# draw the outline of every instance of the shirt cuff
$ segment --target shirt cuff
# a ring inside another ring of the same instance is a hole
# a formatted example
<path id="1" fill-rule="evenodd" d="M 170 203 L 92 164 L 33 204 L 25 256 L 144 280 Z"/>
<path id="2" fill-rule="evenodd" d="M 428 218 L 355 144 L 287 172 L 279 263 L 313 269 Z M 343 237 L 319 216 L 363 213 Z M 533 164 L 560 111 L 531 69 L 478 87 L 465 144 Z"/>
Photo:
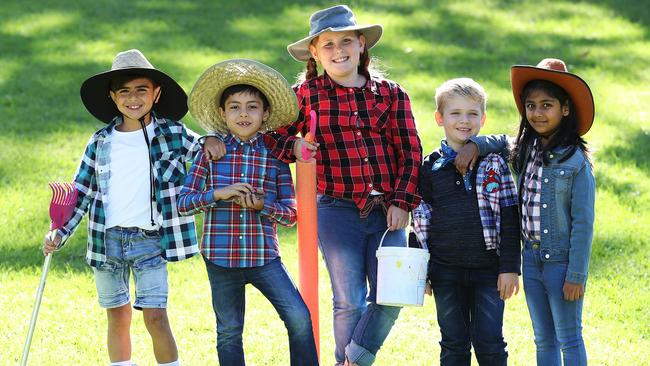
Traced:
<path id="1" fill-rule="evenodd" d="M 587 279 L 587 275 L 580 273 L 569 271 L 567 271 L 567 273 L 565 277 L 565 281 L 568 282 L 585 285 Z"/>

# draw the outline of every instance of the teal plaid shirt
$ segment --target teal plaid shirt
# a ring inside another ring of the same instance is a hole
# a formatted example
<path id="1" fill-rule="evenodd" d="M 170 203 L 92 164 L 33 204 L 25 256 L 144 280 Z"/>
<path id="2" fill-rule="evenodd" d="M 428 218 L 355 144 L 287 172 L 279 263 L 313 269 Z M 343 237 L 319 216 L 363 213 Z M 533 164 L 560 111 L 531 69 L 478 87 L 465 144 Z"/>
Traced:
<path id="1" fill-rule="evenodd" d="M 154 165 L 155 195 L 158 212 L 161 214 L 161 245 L 163 257 L 169 261 L 179 261 L 190 257 L 199 252 L 193 217 L 181 217 L 177 211 L 177 196 L 182 186 L 186 172 L 186 162 L 192 162 L 195 154 L 200 148 L 197 135 L 179 122 L 153 116 L 154 129 L 155 133 L 151 145 L 151 157 Z M 98 267 L 106 261 L 105 234 L 105 218 L 104 203 L 107 199 L 107 195 L 111 149 L 109 136 L 115 127 L 123 122 L 121 117 L 116 117 L 112 122 L 92 135 L 87 145 L 74 179 L 78 192 L 78 200 L 72 217 L 59 231 L 62 246 L 74 232 L 85 214 L 89 214 L 86 260 L 90 266 Z M 146 170 L 143 174 L 149 174 Z"/>

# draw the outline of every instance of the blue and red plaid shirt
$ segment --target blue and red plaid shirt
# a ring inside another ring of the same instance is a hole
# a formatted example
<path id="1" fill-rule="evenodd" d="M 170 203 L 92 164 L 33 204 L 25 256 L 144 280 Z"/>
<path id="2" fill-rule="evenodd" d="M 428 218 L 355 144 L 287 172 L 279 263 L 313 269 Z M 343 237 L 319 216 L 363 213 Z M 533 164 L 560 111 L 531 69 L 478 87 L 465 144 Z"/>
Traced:
<path id="1" fill-rule="evenodd" d="M 289 163 L 295 161 L 293 150 L 297 133 L 307 134 L 308 128 L 305 116 L 309 116 L 311 110 L 315 110 L 319 118 L 314 140 L 321 145 L 316 153 L 318 189 L 320 194 L 351 200 L 361 209 L 365 206 L 370 194 L 374 190 L 385 194 L 386 202 L 408 211 L 416 208 L 421 198 L 416 192 L 418 181 L 419 167 L 422 159 L 421 146 L 408 96 L 400 86 L 390 80 L 371 78 L 363 87 L 357 88 L 344 87 L 336 84 L 327 74 L 311 79 L 294 88 L 299 101 L 300 111 L 298 119 L 291 126 L 279 129 L 266 135 L 266 142 L 273 154 L 283 161 Z"/>
<path id="2" fill-rule="evenodd" d="M 295 196 L 289 166 L 270 155 L 261 133 L 246 143 L 228 133 L 223 140 L 227 151 L 226 155 L 218 161 L 208 162 L 200 151 L 185 179 L 184 185 L 179 195 L 178 210 L 183 215 L 191 215 L 201 211 L 205 211 L 201 252 L 206 259 L 215 264 L 224 267 L 251 267 L 262 266 L 279 256 L 279 245 L 277 235 L 276 222 L 289 227 L 296 223 Z M 261 189 L 265 192 L 264 206 L 261 211 L 242 207 L 231 200 L 215 201 L 212 195 L 215 189 L 221 188 L 240 182 L 248 183 L 257 189 Z"/>

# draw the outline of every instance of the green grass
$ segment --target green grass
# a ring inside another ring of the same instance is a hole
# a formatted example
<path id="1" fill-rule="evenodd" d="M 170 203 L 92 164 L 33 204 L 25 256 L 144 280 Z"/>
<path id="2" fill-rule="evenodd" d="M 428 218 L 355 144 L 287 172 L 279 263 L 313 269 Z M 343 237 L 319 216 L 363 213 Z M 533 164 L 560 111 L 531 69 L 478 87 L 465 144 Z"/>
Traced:
<path id="1" fill-rule="evenodd" d="M 562 57 L 571 69 L 588 81 L 595 95 L 597 118 L 587 138 L 595 152 L 595 169 L 598 187 L 596 229 L 584 315 L 584 333 L 591 365 L 642 365 L 650 363 L 650 317 L 646 309 L 650 301 L 650 258 L 645 228 L 650 222 L 650 161 L 650 8 L 636 1 L 478 1 L 350 1 L 361 23 L 383 23 L 386 32 L 373 52 L 390 75 L 409 92 L 425 151 L 435 148 L 443 132 L 433 124 L 433 95 L 435 87 L 451 77 L 470 76 L 484 85 L 490 95 L 485 133 L 514 133 L 517 117 L 509 86 L 510 64 L 534 64 L 544 57 Z M 139 47 L 157 67 L 173 75 L 187 91 L 205 68 L 229 57 L 255 58 L 278 69 L 290 80 L 304 67 L 286 54 L 285 45 L 306 35 L 309 13 L 331 4 L 282 1 L 96 1 L 5 1 L 0 9 L 0 310 L 0 365 L 18 364 L 43 263 L 38 248 L 48 226 L 49 180 L 71 180 L 88 137 L 101 125 L 86 112 L 77 95 L 82 80 L 108 68 L 117 51 Z M 92 272 L 84 263 L 85 227 L 81 227 L 68 246 L 54 257 L 30 355 L 31 365 L 107 365 L 104 311 L 97 306 Z M 169 266 L 171 289 L 169 313 L 184 365 L 216 365 L 214 322 L 205 270 L 199 258 Z M 437 365 L 439 335 L 432 298 L 421 308 L 405 309 L 378 356 L 376 365 Z M 269 303 L 254 290 L 249 292 L 244 343 L 250 365 L 289 365 L 286 332 Z M 522 292 L 507 304 L 504 329 L 513 365 L 534 363 L 532 332 Z M 327 274 L 320 263 L 321 357 L 323 365 L 333 365 L 330 292 Z M 134 359 L 141 365 L 154 365 L 150 342 L 140 316 L 133 318 Z M 295 229 L 281 231 L 283 259 L 297 279 Z M 183 120 L 198 131 L 198 126 L 189 115 Z"/>

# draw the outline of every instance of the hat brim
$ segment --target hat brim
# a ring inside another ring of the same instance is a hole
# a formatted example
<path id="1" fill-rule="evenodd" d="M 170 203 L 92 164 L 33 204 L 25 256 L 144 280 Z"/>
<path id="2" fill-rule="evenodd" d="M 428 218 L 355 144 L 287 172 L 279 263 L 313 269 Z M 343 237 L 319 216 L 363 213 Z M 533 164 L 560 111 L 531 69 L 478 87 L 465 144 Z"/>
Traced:
<path id="1" fill-rule="evenodd" d="M 88 78 L 81 86 L 80 93 L 82 101 L 87 110 L 95 117 L 103 122 L 108 123 L 121 114 L 109 94 L 111 80 L 121 75 L 139 75 L 150 78 L 158 84 L 161 88 L 160 96 L 157 103 L 154 104 L 152 109 L 158 117 L 166 118 L 177 121 L 183 118 L 187 112 L 187 95 L 179 84 L 166 74 L 156 69 L 144 68 L 126 68 L 103 72 Z"/>
<path id="2" fill-rule="evenodd" d="M 262 92 L 269 102 L 269 116 L 262 126 L 263 130 L 270 131 L 291 124 L 297 119 L 299 110 L 297 98 L 293 90 L 285 78 L 277 71 L 257 61 L 246 59 L 232 59 L 215 64 L 210 67 L 201 75 L 192 88 L 189 98 L 189 109 L 190 113 L 206 131 L 227 133 L 228 129 L 225 121 L 219 113 L 219 101 L 224 90 L 231 86 L 241 84 L 250 85 Z"/>
<path id="3" fill-rule="evenodd" d="M 566 72 L 553 70 L 526 65 L 514 65 L 511 69 L 511 82 L 513 94 L 517 107 L 521 115 L 525 115 L 525 109 L 520 97 L 527 83 L 534 80 L 547 80 L 557 85 L 565 90 L 569 95 L 577 110 L 576 112 L 578 123 L 578 132 L 581 136 L 587 133 L 591 127 L 593 123 L 595 115 L 595 107 L 592 93 L 587 83 L 577 75 Z"/>
<path id="4" fill-rule="evenodd" d="M 366 48 L 371 49 L 379 40 L 383 32 L 382 26 L 377 24 L 372 25 L 362 25 L 342 27 L 332 27 L 326 28 L 317 33 L 304 38 L 287 46 L 287 50 L 294 59 L 298 61 L 308 61 L 311 56 L 309 49 L 309 46 L 312 40 L 321 34 L 330 31 L 334 32 L 353 31 L 359 31 L 364 35 L 366 42 Z"/>

